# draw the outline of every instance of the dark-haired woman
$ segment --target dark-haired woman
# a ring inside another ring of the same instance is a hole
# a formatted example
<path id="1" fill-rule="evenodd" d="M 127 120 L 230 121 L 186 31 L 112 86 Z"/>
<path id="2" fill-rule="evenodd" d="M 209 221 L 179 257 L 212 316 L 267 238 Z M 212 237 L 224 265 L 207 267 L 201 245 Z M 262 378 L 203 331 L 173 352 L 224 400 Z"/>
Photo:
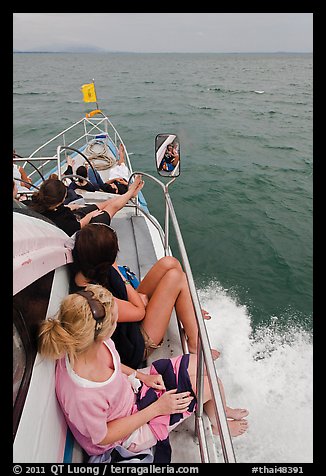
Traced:
<path id="1" fill-rule="evenodd" d="M 123 324 L 133 324 L 133 336 L 126 340 L 123 336 L 114 335 L 113 339 L 121 355 L 122 362 L 128 365 L 132 363 L 137 367 L 141 361 L 146 359 L 153 350 L 161 346 L 168 326 L 174 306 L 177 315 L 185 330 L 189 352 L 196 353 L 198 332 L 196 317 L 186 277 L 178 260 L 173 257 L 166 256 L 158 260 L 152 267 L 141 282 L 137 289 L 133 288 L 120 272 L 116 262 L 117 254 L 119 249 L 117 235 L 112 228 L 98 224 L 89 224 L 76 234 L 75 244 L 73 249 L 72 282 L 72 292 L 89 284 L 100 284 L 110 290 L 116 299 L 118 306 L 118 323 Z M 130 361 L 126 354 L 128 339 L 130 345 L 130 358 L 134 359 L 133 351 L 140 358 L 140 362 Z M 141 334 L 143 355 L 139 355 L 140 351 L 140 344 L 136 344 L 136 338 L 139 343 Z M 213 358 L 217 358 L 219 354 L 217 350 L 212 350 Z M 210 319 L 209 314 L 203 310 L 203 318 Z"/>
<path id="2" fill-rule="evenodd" d="M 81 189 L 92 192 L 99 190 L 101 190 L 107 193 L 118 194 L 125 194 L 128 190 L 128 183 L 125 179 L 121 178 L 117 178 L 109 180 L 104 183 L 99 173 L 88 166 L 82 165 L 77 168 L 76 174 L 88 180 L 78 180 L 72 181 L 69 185 L 68 190 L 72 190 Z"/>
<path id="3" fill-rule="evenodd" d="M 32 200 L 27 204 L 30 208 L 50 219 L 55 224 L 70 236 L 90 222 L 95 223 L 103 223 L 109 225 L 113 216 L 132 198 L 134 198 L 142 188 L 144 183 L 138 175 L 135 180 L 126 193 L 100 203 L 78 207 L 73 210 L 68 206 L 63 205 L 67 194 L 67 188 L 60 180 L 54 179 L 45 180 L 38 191 L 32 195 Z"/>

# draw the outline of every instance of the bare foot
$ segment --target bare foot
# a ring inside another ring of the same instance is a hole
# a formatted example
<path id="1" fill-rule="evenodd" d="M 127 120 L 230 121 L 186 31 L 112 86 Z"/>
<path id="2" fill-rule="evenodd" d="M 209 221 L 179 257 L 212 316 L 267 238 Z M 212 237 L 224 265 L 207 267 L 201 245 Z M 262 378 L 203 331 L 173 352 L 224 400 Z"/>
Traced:
<path id="1" fill-rule="evenodd" d="M 239 436 L 244 433 L 248 428 L 248 422 L 245 420 L 232 420 L 227 422 L 229 423 L 228 424 L 230 432 L 231 437 L 235 437 Z"/>
<path id="2" fill-rule="evenodd" d="M 228 420 L 228 424 L 231 437 L 236 437 L 241 435 L 246 432 L 248 428 L 248 424 L 247 420 Z M 213 434 L 218 436 L 219 435 L 218 431 L 216 427 L 212 427 Z"/>
<path id="3" fill-rule="evenodd" d="M 220 355 L 220 351 L 219 351 L 215 349 L 211 349 L 212 356 L 213 360 L 217 360 L 218 359 Z"/>
<path id="4" fill-rule="evenodd" d="M 73 159 L 71 159 L 73 158 L 69 155 L 68 154 L 66 160 L 68 165 L 73 166 L 75 164 L 75 160 Z"/>
<path id="5" fill-rule="evenodd" d="M 134 181 L 129 188 L 129 192 L 131 189 L 132 193 L 132 198 L 135 198 L 140 190 L 142 189 L 144 185 L 144 181 L 142 180 L 140 175 L 136 175 Z"/>
<path id="6" fill-rule="evenodd" d="M 228 407 L 226 407 L 226 414 L 227 418 L 230 418 L 234 420 L 240 420 L 247 416 L 249 414 L 248 410 L 239 408 L 235 409 Z"/>

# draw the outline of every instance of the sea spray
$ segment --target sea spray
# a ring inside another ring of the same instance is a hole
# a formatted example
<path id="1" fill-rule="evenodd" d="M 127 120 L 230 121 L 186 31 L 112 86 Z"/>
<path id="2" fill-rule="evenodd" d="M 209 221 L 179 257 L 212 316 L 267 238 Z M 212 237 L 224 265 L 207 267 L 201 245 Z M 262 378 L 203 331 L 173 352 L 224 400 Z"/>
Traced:
<path id="1" fill-rule="evenodd" d="M 233 407 L 247 408 L 250 413 L 248 417 L 249 429 L 245 435 L 233 439 L 234 448 L 237 462 L 250 463 L 297 463 L 312 462 L 312 335 L 298 325 L 283 327 L 278 323 L 277 316 L 271 316 L 270 324 L 252 329 L 250 315 L 247 308 L 239 303 L 233 294 L 224 289 L 215 282 L 199 291 L 199 297 L 203 308 L 210 312 L 212 319 L 205 322 L 212 347 L 221 350 L 221 356 L 216 362 L 217 373 L 223 382 L 228 404 Z"/>

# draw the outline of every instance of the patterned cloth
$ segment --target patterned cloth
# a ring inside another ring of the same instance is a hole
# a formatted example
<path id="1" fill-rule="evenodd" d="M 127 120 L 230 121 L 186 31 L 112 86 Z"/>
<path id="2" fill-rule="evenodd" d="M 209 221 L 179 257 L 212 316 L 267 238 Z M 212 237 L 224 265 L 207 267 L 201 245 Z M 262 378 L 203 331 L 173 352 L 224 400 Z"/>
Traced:
<path id="1" fill-rule="evenodd" d="M 196 399 L 192 387 L 188 372 L 189 354 L 183 355 L 169 359 L 160 359 L 153 362 L 150 368 L 150 374 L 161 374 L 167 391 L 176 388 L 178 393 L 189 391 L 194 398 L 191 402 L 187 411 L 169 415 L 164 415 L 156 417 L 149 422 L 150 427 L 158 441 L 156 445 L 154 459 L 154 463 L 170 463 L 172 451 L 169 441 L 169 432 L 186 418 L 192 414 L 195 409 Z M 160 390 L 156 390 L 142 383 L 141 388 L 137 395 L 136 404 L 139 411 L 157 400 L 165 391 Z"/>
<path id="2" fill-rule="evenodd" d="M 88 463 L 98 464 L 96 463 L 128 463 L 130 464 L 139 463 L 143 464 L 148 463 L 153 463 L 153 451 L 151 448 L 137 453 L 132 452 L 120 445 L 115 446 L 115 447 L 108 450 L 104 453 L 100 455 L 91 456 Z"/>

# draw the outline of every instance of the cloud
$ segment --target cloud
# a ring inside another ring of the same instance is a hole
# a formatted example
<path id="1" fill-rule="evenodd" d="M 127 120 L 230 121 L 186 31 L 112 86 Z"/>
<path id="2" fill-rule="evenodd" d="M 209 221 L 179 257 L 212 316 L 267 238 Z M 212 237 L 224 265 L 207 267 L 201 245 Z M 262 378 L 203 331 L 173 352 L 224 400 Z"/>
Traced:
<path id="1" fill-rule="evenodd" d="M 163 52 L 227 52 L 240 51 L 312 51 L 313 39 L 313 13 L 308 13 L 13 13 L 14 33 L 13 44 L 15 49 L 40 49 L 84 45 L 101 48 L 107 51 Z"/>

